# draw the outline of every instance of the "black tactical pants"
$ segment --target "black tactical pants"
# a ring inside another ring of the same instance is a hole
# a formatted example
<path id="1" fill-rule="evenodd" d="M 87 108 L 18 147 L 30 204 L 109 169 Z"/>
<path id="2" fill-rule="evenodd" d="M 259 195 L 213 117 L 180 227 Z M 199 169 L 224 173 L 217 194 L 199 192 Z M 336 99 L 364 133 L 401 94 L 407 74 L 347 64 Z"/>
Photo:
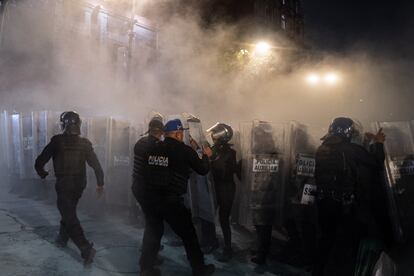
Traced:
<path id="1" fill-rule="evenodd" d="M 70 238 L 81 251 L 83 258 L 89 252 L 91 245 L 85 236 L 79 220 L 77 216 L 77 205 L 83 193 L 85 180 L 73 178 L 59 178 L 56 183 L 57 201 L 57 206 L 61 215 L 61 219 L 59 235 L 62 240 L 63 241 L 67 242 Z"/>
<path id="2" fill-rule="evenodd" d="M 230 217 L 235 196 L 235 183 L 216 183 L 215 187 L 216 193 L 217 202 L 219 213 L 219 219 L 223 235 L 226 250 L 227 249 L 231 249 L 231 245 L 232 241 L 231 236 Z"/>
<path id="3" fill-rule="evenodd" d="M 261 260 L 265 261 L 270 251 L 271 242 L 272 238 L 272 230 L 273 226 L 271 225 L 255 225 L 257 237 L 257 252 L 256 257 Z"/>
<path id="4" fill-rule="evenodd" d="M 193 225 L 191 213 L 185 206 L 182 199 L 177 197 L 173 199 L 167 199 L 163 198 L 161 199 L 148 201 L 148 199 L 143 200 L 138 199 L 145 216 L 146 223 L 142 247 L 142 253 L 140 261 L 141 271 L 146 271 L 154 266 L 159 249 L 164 230 L 164 220 L 168 223 L 172 229 L 183 241 L 187 256 L 188 259 L 194 271 L 195 270 L 204 264 L 204 258 L 202 253 L 200 247 L 195 229 Z"/>
<path id="5" fill-rule="evenodd" d="M 319 241 L 315 267 L 312 276 L 318 276 L 333 275 L 342 276 L 353 275 L 356 263 L 356 259 L 363 230 L 361 224 L 357 218 L 355 208 L 351 205 L 345 206 L 340 202 L 329 199 L 318 200 L 317 203 L 321 236 Z"/>

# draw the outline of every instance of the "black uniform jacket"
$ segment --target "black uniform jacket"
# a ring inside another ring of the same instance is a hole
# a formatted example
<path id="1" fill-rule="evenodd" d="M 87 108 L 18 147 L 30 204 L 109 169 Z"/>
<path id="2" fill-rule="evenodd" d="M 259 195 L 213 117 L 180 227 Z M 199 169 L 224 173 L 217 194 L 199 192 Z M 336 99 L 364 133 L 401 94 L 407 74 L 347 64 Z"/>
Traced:
<path id="1" fill-rule="evenodd" d="M 104 186 L 104 173 L 90 141 L 77 135 L 61 134 L 53 137 L 49 143 L 35 161 L 35 169 L 40 176 L 44 176 L 45 172 L 44 167 L 49 160 L 53 158 L 54 171 L 57 178 L 69 177 L 73 177 L 86 179 L 86 163 L 93 168 L 96 176 L 98 186 Z"/>
<path id="2" fill-rule="evenodd" d="M 374 184 L 378 179 L 378 175 L 383 171 L 385 156 L 383 144 L 378 143 L 372 144 L 369 151 L 357 144 L 345 142 L 342 138 L 334 135 L 327 138 L 318 149 L 316 155 L 316 161 L 315 176 L 317 187 L 321 187 L 331 184 L 328 182 L 339 181 L 348 189 L 352 189 L 358 200 L 362 200 L 362 198 L 372 193 L 372 189 L 379 189 L 374 185 L 379 185 L 378 183 Z M 342 176 L 342 180 L 337 178 Z"/>
<path id="3" fill-rule="evenodd" d="M 213 152 L 213 156 L 211 158 L 211 170 L 213 177 L 215 183 L 234 183 L 234 178 L 232 177 L 236 174 L 240 180 L 241 169 L 236 159 L 236 151 L 232 149 L 228 143 L 224 145 L 216 145 L 212 148 Z"/>
<path id="4" fill-rule="evenodd" d="M 187 192 L 187 186 L 189 177 L 192 170 L 201 175 L 206 175 L 209 171 L 209 159 L 205 154 L 200 158 L 196 152 L 190 147 L 174 139 L 168 137 L 163 141 L 157 142 L 153 148 L 148 152 L 144 169 L 145 187 L 145 197 L 159 197 L 157 196 L 170 197 L 179 197 Z"/>
<path id="5" fill-rule="evenodd" d="M 336 177 L 342 177 L 339 182 L 346 187 L 345 190 L 352 189 L 356 202 L 355 202 L 358 219 L 370 229 L 365 229 L 372 233 L 378 234 L 378 224 L 384 224 L 379 220 L 384 220 L 387 215 L 386 207 L 387 203 L 384 176 L 384 164 L 385 156 L 383 144 L 379 143 L 372 144 L 368 150 L 358 144 L 344 142 L 340 137 L 332 136 L 326 139 L 318 149 L 316 155 L 316 161 L 315 178 L 318 188 L 326 186 L 330 177 L 333 173 L 335 165 L 331 164 L 344 164 L 343 169 L 348 172 L 341 174 L 340 172 Z M 341 160 L 334 160 L 339 158 L 342 156 Z M 339 155 L 333 152 L 341 153 Z"/>
<path id="6" fill-rule="evenodd" d="M 152 149 L 159 140 L 155 136 L 149 135 L 142 138 L 135 144 L 134 151 L 134 157 L 133 180 L 133 190 L 139 193 L 144 187 L 145 183 L 145 170 L 149 151 Z"/>

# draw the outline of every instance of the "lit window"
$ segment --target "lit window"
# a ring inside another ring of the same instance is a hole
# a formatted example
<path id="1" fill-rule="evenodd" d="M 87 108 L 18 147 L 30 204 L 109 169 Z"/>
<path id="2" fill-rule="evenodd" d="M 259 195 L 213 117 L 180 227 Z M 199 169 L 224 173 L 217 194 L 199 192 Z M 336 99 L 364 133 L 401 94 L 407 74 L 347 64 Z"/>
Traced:
<path id="1" fill-rule="evenodd" d="M 281 28 L 284 30 L 286 30 L 287 26 L 287 22 L 286 17 L 287 16 L 283 15 L 281 17 Z"/>

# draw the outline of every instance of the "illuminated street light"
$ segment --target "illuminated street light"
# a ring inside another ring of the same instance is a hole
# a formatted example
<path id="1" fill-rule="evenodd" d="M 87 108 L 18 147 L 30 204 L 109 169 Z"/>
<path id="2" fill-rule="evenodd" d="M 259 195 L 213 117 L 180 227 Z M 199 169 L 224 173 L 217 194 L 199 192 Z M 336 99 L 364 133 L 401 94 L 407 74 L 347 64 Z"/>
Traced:
<path id="1" fill-rule="evenodd" d="M 339 76 L 335 73 L 329 73 L 324 76 L 324 82 L 329 85 L 333 85 L 337 84 L 339 80 Z"/>
<path id="2" fill-rule="evenodd" d="M 271 45 L 266 42 L 261 41 L 263 42 L 258 42 L 255 46 L 255 53 L 259 55 L 264 56 L 269 54 L 271 49 Z"/>
<path id="3" fill-rule="evenodd" d="M 306 76 L 306 81 L 308 84 L 313 86 L 318 85 L 323 85 L 334 86 L 338 84 L 340 80 L 340 76 L 336 73 L 332 72 L 329 72 L 324 74 L 316 73 L 311 73 Z"/>
<path id="4" fill-rule="evenodd" d="M 308 83 L 312 85 L 316 85 L 320 83 L 321 79 L 321 78 L 318 74 L 312 73 L 313 74 L 309 74 L 306 79 Z"/>

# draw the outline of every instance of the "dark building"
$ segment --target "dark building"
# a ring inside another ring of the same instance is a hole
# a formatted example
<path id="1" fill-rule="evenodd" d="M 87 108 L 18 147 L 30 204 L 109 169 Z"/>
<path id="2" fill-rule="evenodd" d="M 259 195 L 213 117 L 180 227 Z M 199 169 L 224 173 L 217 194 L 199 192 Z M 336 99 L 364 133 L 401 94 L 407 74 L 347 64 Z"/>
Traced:
<path id="1" fill-rule="evenodd" d="M 271 36 L 275 32 L 284 34 L 289 38 L 302 45 L 304 37 L 304 19 L 300 0 L 214 0 L 212 1 L 206 1 L 201 6 L 201 11 L 202 17 L 207 24 L 212 24 L 220 22 L 224 22 L 232 24 L 240 24 L 245 33 Z"/>

